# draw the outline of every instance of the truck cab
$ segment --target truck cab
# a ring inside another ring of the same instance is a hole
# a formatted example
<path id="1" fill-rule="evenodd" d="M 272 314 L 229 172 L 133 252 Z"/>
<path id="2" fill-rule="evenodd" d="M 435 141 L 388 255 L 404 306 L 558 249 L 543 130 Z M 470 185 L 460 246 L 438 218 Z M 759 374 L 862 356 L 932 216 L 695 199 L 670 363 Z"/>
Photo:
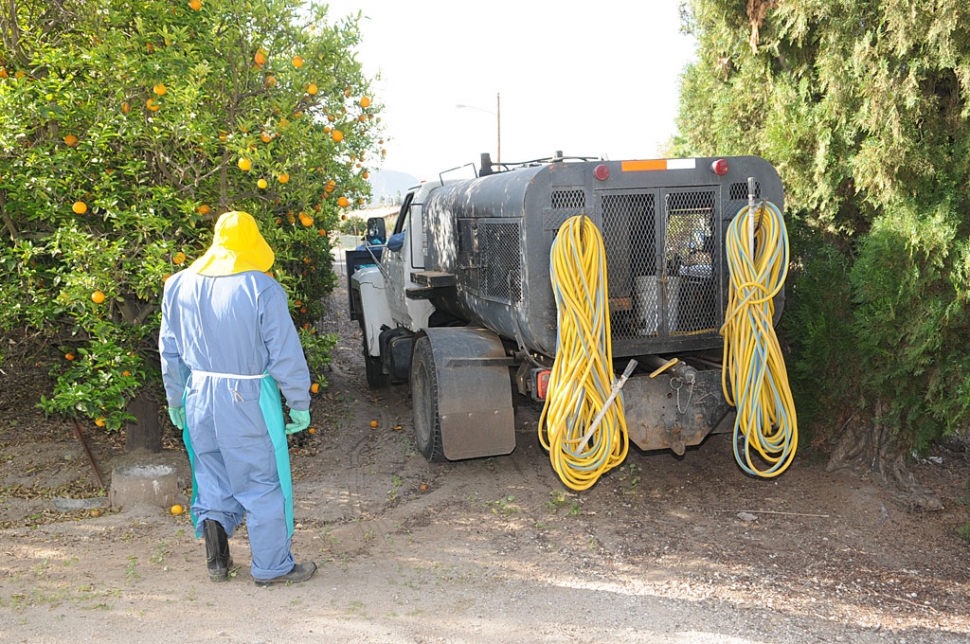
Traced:
<path id="1" fill-rule="evenodd" d="M 422 206 L 428 195 L 443 184 L 439 181 L 422 183 L 410 188 L 402 204 L 393 230 L 387 239 L 373 265 L 359 269 L 352 274 L 350 284 L 352 304 L 361 326 L 368 384 L 375 388 L 384 387 L 394 381 L 402 382 L 407 380 L 407 365 L 411 348 L 409 339 L 413 333 L 428 326 L 434 308 L 428 299 L 419 297 L 423 287 L 411 280 L 412 273 L 424 270 L 424 237 L 422 233 Z M 367 225 L 384 226 L 383 219 L 371 219 Z"/>

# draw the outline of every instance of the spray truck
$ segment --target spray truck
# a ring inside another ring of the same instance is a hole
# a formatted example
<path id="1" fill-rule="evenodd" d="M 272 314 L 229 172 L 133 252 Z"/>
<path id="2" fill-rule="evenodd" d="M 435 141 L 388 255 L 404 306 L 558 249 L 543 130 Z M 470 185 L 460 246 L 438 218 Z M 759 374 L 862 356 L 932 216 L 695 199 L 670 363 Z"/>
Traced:
<path id="1" fill-rule="evenodd" d="M 369 236 L 387 243 L 348 252 L 351 316 L 360 323 L 368 384 L 375 389 L 394 383 L 410 383 L 416 447 L 430 461 L 455 460 L 510 454 L 515 447 L 513 395 L 527 396 L 548 405 L 554 385 L 567 393 L 567 409 L 595 396 L 573 381 L 556 382 L 555 363 L 569 339 L 561 336 L 569 299 L 588 303 L 597 297 L 588 291 L 570 299 L 556 281 L 555 245 L 571 220 L 596 228 L 578 234 L 579 247 L 601 238 L 602 255 L 593 261 L 603 280 L 598 343 L 609 345 L 606 391 L 621 403 L 627 439 L 643 450 L 669 449 L 680 455 L 713 432 L 730 432 L 736 415 L 722 388 L 725 339 L 722 334 L 731 297 L 729 240 L 731 223 L 745 210 L 754 213 L 758 204 L 783 205 L 782 183 L 776 170 L 761 157 L 738 157 L 615 161 L 563 156 L 559 151 L 553 157 L 499 168 L 484 153 L 472 179 L 446 180 L 447 172 L 408 191 L 390 235 L 379 218 L 368 222 Z M 782 311 L 784 291 L 747 297 L 759 301 L 773 325 Z M 749 216 L 750 251 L 768 226 Z M 595 362 L 587 345 L 578 347 L 579 365 Z M 580 290 L 594 278 L 579 276 Z M 584 249 L 564 251 L 578 257 Z"/>

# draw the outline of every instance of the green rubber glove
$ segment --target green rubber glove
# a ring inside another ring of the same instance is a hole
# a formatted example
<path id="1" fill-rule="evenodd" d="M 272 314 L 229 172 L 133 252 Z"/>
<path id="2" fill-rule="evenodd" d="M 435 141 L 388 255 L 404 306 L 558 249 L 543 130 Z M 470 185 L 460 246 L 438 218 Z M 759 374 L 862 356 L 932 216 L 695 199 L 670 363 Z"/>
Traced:
<path id="1" fill-rule="evenodd" d="M 178 429 L 183 430 L 186 428 L 186 418 L 184 405 L 177 407 L 168 407 L 168 411 L 171 421 Z"/>
<path id="2" fill-rule="evenodd" d="M 300 432 L 306 429 L 310 423 L 310 410 L 302 411 L 291 409 L 290 408 L 289 415 L 293 422 L 285 424 L 285 433 L 288 435 Z"/>

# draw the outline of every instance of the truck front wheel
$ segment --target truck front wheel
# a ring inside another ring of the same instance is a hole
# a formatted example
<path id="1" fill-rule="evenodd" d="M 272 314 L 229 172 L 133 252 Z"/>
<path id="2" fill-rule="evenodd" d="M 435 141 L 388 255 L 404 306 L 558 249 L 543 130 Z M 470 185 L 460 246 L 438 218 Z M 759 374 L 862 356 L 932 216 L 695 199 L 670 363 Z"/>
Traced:
<path id="1" fill-rule="evenodd" d="M 438 386 L 431 343 L 427 336 L 421 336 L 415 341 L 410 373 L 413 415 L 417 448 L 426 459 L 432 462 L 441 462 L 446 460 L 443 453 L 440 418 L 438 403 Z"/>

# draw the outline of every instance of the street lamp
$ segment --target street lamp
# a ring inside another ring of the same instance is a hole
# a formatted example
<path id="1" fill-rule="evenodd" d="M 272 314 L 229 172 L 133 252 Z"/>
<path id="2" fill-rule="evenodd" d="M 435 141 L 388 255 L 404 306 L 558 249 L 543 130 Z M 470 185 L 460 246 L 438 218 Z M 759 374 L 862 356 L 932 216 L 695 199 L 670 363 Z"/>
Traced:
<path id="1" fill-rule="evenodd" d="M 474 109 L 497 117 L 497 148 L 496 163 L 501 165 L 501 118 L 500 93 L 497 93 L 496 98 L 496 111 L 494 112 L 476 106 L 463 104 L 457 104 L 456 108 L 465 108 Z"/>

